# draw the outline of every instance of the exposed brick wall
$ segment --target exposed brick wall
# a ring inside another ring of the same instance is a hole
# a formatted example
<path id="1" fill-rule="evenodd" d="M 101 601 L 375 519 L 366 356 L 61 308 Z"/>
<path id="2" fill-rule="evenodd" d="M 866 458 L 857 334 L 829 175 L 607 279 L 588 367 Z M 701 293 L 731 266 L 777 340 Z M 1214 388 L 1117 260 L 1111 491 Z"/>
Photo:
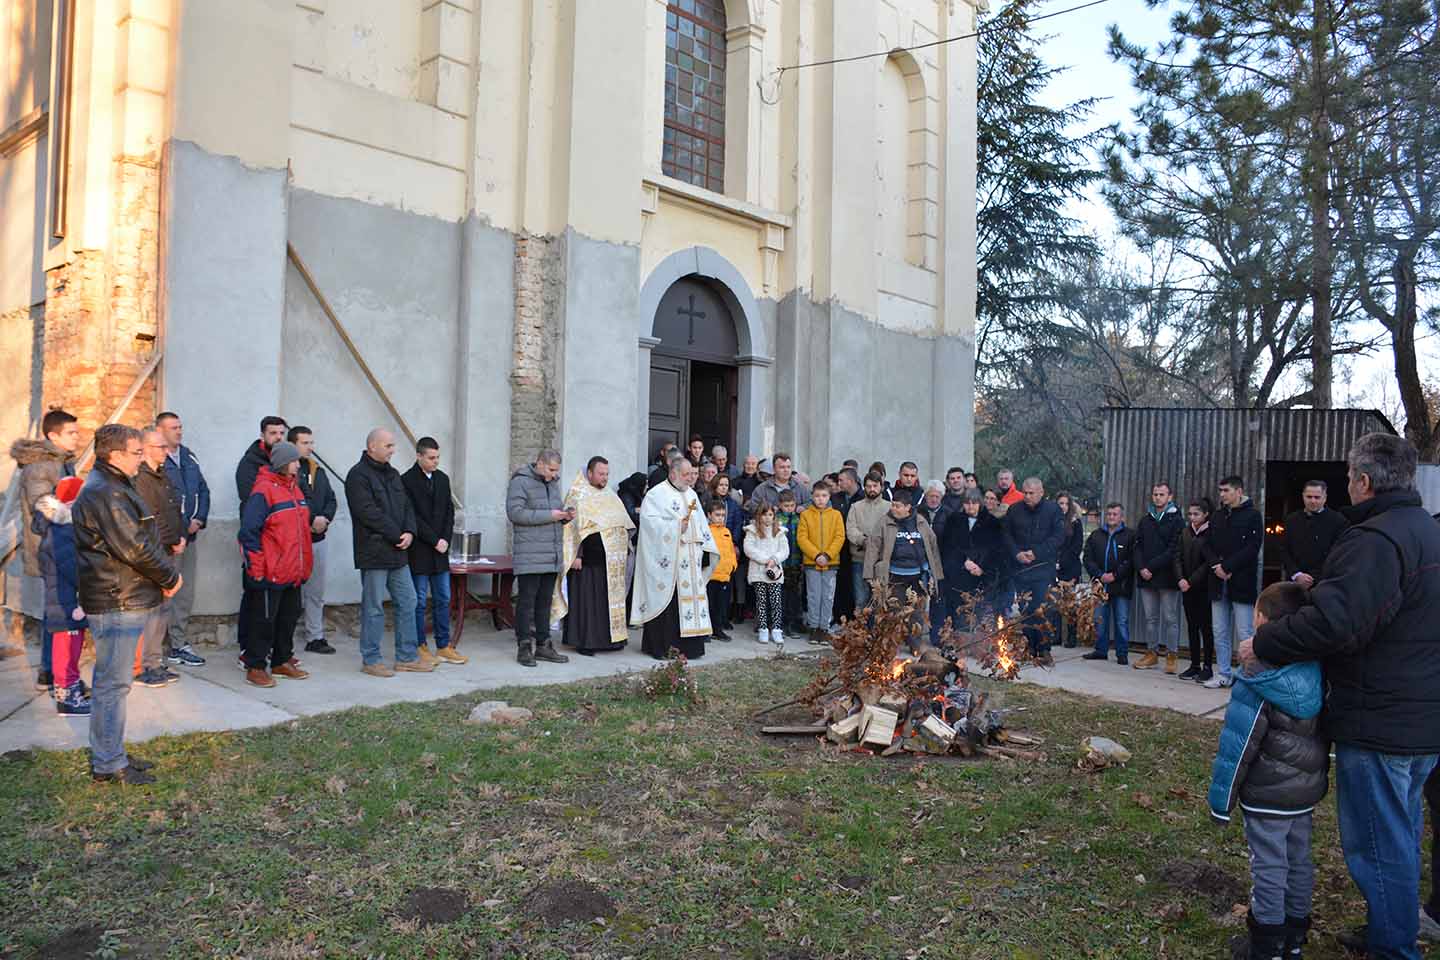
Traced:
<path id="1" fill-rule="evenodd" d="M 515 318 L 511 381 L 511 423 L 510 450 L 512 467 L 527 462 L 542 448 L 555 446 L 558 441 L 557 394 L 557 370 L 558 342 L 562 332 L 561 312 L 563 308 L 565 246 L 563 237 L 537 237 L 528 235 L 517 236 L 515 247 Z"/>

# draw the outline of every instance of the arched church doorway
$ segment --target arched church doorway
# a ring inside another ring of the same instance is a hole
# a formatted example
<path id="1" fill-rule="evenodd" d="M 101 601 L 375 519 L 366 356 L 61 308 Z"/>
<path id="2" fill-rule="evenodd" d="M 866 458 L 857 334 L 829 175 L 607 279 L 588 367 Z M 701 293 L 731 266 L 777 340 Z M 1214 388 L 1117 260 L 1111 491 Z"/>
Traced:
<path id="1" fill-rule="evenodd" d="M 649 452 L 652 456 L 667 439 L 683 448 L 691 435 L 698 433 L 704 438 L 707 450 L 718 443 L 735 452 L 738 414 L 738 341 L 735 319 L 720 292 L 705 278 L 693 274 L 677 280 L 664 293 L 654 315 L 653 335 L 659 342 L 654 345 L 650 363 Z"/>

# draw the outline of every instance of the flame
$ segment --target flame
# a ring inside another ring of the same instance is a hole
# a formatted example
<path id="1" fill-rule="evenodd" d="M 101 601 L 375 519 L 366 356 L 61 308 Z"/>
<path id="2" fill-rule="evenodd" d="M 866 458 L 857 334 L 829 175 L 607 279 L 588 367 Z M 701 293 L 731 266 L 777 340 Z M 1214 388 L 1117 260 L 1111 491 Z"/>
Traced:
<path id="1" fill-rule="evenodd" d="M 897 679 L 903 676 L 905 668 L 904 662 L 897 660 L 893 666 L 891 674 L 892 678 Z"/>

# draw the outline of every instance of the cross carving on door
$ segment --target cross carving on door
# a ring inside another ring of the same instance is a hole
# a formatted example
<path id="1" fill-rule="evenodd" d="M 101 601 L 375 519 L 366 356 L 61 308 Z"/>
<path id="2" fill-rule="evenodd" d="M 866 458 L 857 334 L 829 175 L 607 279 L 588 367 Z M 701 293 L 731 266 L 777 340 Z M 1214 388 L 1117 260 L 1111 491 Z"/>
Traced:
<path id="1" fill-rule="evenodd" d="M 705 312 L 695 310 L 695 296 L 691 293 L 688 297 L 688 307 L 682 307 L 677 310 L 678 314 L 688 318 L 689 323 L 688 344 L 693 345 L 695 342 L 695 321 L 697 318 L 703 320 L 706 316 Z"/>

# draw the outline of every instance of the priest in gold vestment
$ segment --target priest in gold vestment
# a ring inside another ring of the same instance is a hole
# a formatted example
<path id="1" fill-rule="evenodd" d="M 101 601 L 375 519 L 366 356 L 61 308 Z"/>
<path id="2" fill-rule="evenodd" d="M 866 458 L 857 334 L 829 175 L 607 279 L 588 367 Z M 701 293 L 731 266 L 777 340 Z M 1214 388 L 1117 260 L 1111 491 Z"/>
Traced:
<path id="1" fill-rule="evenodd" d="M 565 499 L 565 508 L 575 510 L 575 519 L 564 526 L 562 548 L 563 570 L 567 572 L 563 580 L 557 579 L 552 606 L 552 620 L 564 619 L 563 642 L 587 657 L 599 652 L 623 649 L 628 639 L 625 604 L 627 562 L 630 550 L 629 531 L 635 527 L 617 493 L 608 489 L 609 463 L 597 455 L 588 461 L 585 472 L 577 476 Z"/>

